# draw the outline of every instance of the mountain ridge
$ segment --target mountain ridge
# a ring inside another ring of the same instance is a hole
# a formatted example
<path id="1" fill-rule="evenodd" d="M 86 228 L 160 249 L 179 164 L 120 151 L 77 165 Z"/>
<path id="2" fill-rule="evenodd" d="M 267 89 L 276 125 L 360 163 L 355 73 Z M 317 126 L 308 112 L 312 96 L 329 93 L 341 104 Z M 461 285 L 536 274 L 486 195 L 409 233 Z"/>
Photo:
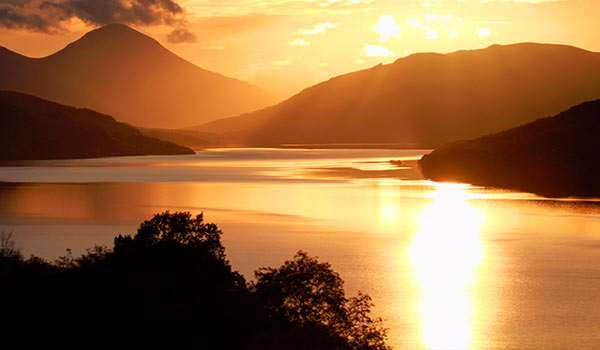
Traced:
<path id="1" fill-rule="evenodd" d="M 386 65 L 382 65 L 338 76 L 305 89 L 300 93 L 276 105 L 257 111 L 204 124 L 195 129 L 228 136 L 232 143 L 256 146 L 274 146 L 283 144 L 334 143 L 397 143 L 429 148 L 457 139 L 469 138 L 509 128 L 545 115 L 551 115 L 579 103 L 600 97 L 600 54 L 566 45 L 519 43 L 510 45 L 493 45 L 485 49 L 456 51 L 448 54 L 426 53 L 413 54 Z"/>
<path id="2" fill-rule="evenodd" d="M 21 55 L 8 49 L 0 50 L 0 89 L 18 91 L 77 107 L 88 107 L 114 116 L 120 120 L 140 126 L 170 128 L 187 127 L 214 119 L 257 109 L 276 102 L 275 98 L 260 88 L 242 81 L 203 69 L 183 59 L 162 46 L 158 41 L 125 25 L 113 24 L 93 30 L 53 54 L 38 59 Z"/>

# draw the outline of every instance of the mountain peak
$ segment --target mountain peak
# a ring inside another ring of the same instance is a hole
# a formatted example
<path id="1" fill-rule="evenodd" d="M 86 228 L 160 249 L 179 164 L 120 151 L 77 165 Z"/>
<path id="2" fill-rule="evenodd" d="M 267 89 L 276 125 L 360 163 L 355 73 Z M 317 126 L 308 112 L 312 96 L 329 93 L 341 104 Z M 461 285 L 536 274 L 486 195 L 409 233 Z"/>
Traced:
<path id="1" fill-rule="evenodd" d="M 114 36 L 133 35 L 142 36 L 147 37 L 147 36 L 136 30 L 124 24 L 120 23 L 115 23 L 107 25 L 92 30 L 84 35 L 84 37 L 89 36 Z"/>
<path id="2" fill-rule="evenodd" d="M 104 50 L 136 50 L 142 48 L 153 48 L 162 47 L 156 40 L 124 24 L 116 23 L 93 29 L 78 40 L 68 45 L 65 49 L 78 49 L 87 51 Z"/>
<path id="3" fill-rule="evenodd" d="M 251 111 L 276 102 L 272 96 L 255 86 L 205 70 L 181 58 L 150 37 L 124 24 L 111 24 L 91 31 L 58 52 L 43 58 L 31 59 L 0 50 L 0 88 L 28 93 L 65 104 L 91 108 L 114 116 L 118 119 L 129 123 L 148 127 L 177 128 L 193 125 L 223 117 Z"/>

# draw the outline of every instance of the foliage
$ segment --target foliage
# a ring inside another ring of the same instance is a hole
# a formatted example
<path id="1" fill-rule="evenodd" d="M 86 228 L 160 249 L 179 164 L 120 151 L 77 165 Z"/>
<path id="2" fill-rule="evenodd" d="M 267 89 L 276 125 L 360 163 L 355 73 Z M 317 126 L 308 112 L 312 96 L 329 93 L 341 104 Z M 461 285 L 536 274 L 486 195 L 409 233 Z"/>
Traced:
<path id="1" fill-rule="evenodd" d="M 95 247 L 76 259 L 70 251 L 52 264 L 35 257 L 24 260 L 8 235 L 0 241 L 0 278 L 5 284 L 0 290 L 0 298 L 13 301 L 4 308 L 0 321 L 7 325 L 4 343 L 17 348 L 76 348 L 83 344 L 101 348 L 156 346 L 176 348 L 197 344 L 207 349 L 386 349 L 385 332 L 378 321 L 369 316 L 372 305 L 368 296 L 345 297 L 342 278 L 326 263 L 321 263 L 303 251 L 279 268 L 263 268 L 256 271 L 257 282 L 249 284 L 229 265 L 221 239 L 222 233 L 215 224 L 205 223 L 202 213 L 194 217 L 189 213 L 167 211 L 143 222 L 135 235 L 118 235 L 113 248 Z"/>
<path id="2" fill-rule="evenodd" d="M 286 261 L 280 268 L 261 268 L 255 273 L 257 280 L 254 289 L 257 296 L 263 300 L 266 307 L 270 314 L 284 317 L 294 323 L 301 324 L 319 322 L 325 325 L 336 324 L 343 315 L 344 298 L 343 282 L 340 276 L 332 270 L 328 263 L 320 263 L 314 258 L 309 257 L 306 252 L 299 251 L 292 261 Z"/>
<path id="3" fill-rule="evenodd" d="M 5 259 L 22 259 L 22 255 L 20 251 L 16 246 L 14 241 L 12 238 L 12 232 L 5 232 L 3 229 L 0 233 L 0 258 Z"/>
<path id="4" fill-rule="evenodd" d="M 308 256 L 307 252 L 299 251 L 291 261 L 286 261 L 280 268 L 262 268 L 255 272 L 257 281 L 252 287 L 254 292 L 271 317 L 285 319 L 296 326 L 305 327 L 323 327 L 327 329 L 330 335 L 343 339 L 346 346 L 351 349 L 389 349 L 385 343 L 386 332 L 381 326 L 381 320 L 374 320 L 369 316 L 372 304 L 369 296 L 359 293 L 357 297 L 346 298 L 341 277 L 331 268 L 330 264 L 319 262 L 316 258 Z"/>
<path id="5" fill-rule="evenodd" d="M 197 215 L 193 218 L 190 212 L 178 212 L 172 213 L 165 211 L 142 223 L 134 237 L 119 235 L 115 240 L 115 250 L 132 243 L 143 246 L 151 246 L 159 243 L 174 242 L 189 247 L 206 249 L 213 254 L 217 259 L 225 260 L 225 251 L 221 241 L 222 232 L 214 223 L 204 223 L 203 217 L 203 213 Z"/>

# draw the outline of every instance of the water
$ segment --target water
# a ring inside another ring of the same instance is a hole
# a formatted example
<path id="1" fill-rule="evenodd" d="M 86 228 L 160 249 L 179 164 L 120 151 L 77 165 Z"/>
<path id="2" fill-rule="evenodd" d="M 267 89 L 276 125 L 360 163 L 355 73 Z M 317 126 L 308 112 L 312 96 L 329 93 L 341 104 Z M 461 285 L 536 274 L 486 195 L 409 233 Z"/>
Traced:
<path id="1" fill-rule="evenodd" d="M 343 277 L 348 294 L 354 294 L 359 290 L 371 295 L 376 306 L 374 312 L 383 318 L 389 330 L 390 343 L 397 349 L 586 349 L 600 348 L 600 203 L 594 200 L 546 199 L 527 194 L 454 184 L 438 184 L 422 180 L 413 167 L 425 150 L 335 150 L 217 149 L 191 156 L 106 158 L 102 159 L 12 163 L 0 168 L 0 229 L 11 232 L 24 253 L 54 259 L 70 248 L 78 255 L 95 244 L 110 245 L 116 233 L 134 233 L 138 223 L 165 209 L 204 212 L 207 220 L 218 223 L 224 232 L 223 240 L 232 265 L 249 279 L 259 266 L 277 266 L 301 249 L 330 263 Z"/>

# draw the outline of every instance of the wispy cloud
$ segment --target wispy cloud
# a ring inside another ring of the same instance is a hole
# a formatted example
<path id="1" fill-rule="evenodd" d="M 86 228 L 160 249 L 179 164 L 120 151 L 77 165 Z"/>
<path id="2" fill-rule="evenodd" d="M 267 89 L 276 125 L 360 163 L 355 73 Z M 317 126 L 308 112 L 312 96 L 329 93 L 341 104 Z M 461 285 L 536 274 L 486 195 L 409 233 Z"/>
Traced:
<path id="1" fill-rule="evenodd" d="M 258 13 L 272 15 L 287 15 L 291 16 L 325 14 L 346 14 L 358 11 L 362 9 L 370 7 L 375 2 L 381 0 L 198 0 L 185 3 L 193 12 L 206 15 L 246 15 Z"/>
<path id="2" fill-rule="evenodd" d="M 436 40 L 439 36 L 438 32 L 435 30 L 428 30 L 425 34 L 425 39 L 432 40 Z"/>
<path id="3" fill-rule="evenodd" d="M 364 44 L 364 48 L 360 52 L 366 56 L 377 57 L 381 57 L 396 56 L 396 54 L 385 47 L 376 45 Z"/>
<path id="4" fill-rule="evenodd" d="M 486 28 L 481 28 L 476 30 L 477 33 L 480 38 L 490 37 L 491 36 L 491 32 L 490 29 Z"/>
<path id="5" fill-rule="evenodd" d="M 311 42 L 309 41 L 307 41 L 302 38 L 296 38 L 290 42 L 290 45 L 295 46 L 307 46 L 311 44 Z"/>
<path id="6" fill-rule="evenodd" d="M 310 35 L 323 34 L 326 30 L 336 28 L 340 25 L 337 23 L 333 24 L 327 21 L 327 22 L 322 23 L 318 23 L 314 28 L 306 29 L 303 28 L 298 31 L 299 34 L 308 35 Z"/>
<path id="7" fill-rule="evenodd" d="M 461 17 L 457 17 L 450 14 L 444 14 L 442 15 L 430 13 L 426 13 L 421 17 L 412 17 L 407 20 L 407 23 L 410 29 L 421 31 L 424 38 L 428 40 L 447 39 L 455 38 L 460 33 L 469 32 L 473 32 L 474 28 L 467 24 Z"/>

